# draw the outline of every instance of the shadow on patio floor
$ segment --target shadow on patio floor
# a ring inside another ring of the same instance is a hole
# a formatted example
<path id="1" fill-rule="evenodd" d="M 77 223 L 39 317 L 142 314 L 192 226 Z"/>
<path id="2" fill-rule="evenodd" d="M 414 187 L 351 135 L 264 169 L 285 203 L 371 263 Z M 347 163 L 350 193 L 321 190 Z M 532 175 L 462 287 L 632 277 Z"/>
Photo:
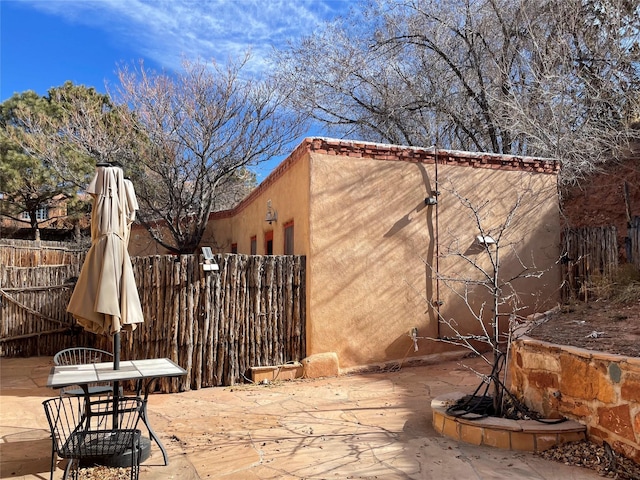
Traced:
<path id="1" fill-rule="evenodd" d="M 162 458 L 157 446 L 152 445 L 152 455 L 141 468 L 141 479 L 243 479 L 438 479 L 544 479 L 583 480 L 600 478 L 595 472 L 548 461 L 527 453 L 507 451 L 458 443 L 438 435 L 432 427 L 430 400 L 436 396 L 453 391 L 472 392 L 480 381 L 467 367 L 485 369 L 478 358 L 429 365 L 407 367 L 391 372 L 362 374 L 312 380 L 298 380 L 267 385 L 245 385 L 211 388 L 171 395 L 152 395 L 149 401 L 150 422 L 166 446 L 170 459 L 169 467 L 161 466 Z M 42 401 L 57 394 L 44 386 L 51 361 L 50 356 L 24 359 L 3 359 L 0 363 L 0 478 L 48 479 L 50 445 Z M 63 472 L 59 468 L 55 478 L 61 478 Z"/>

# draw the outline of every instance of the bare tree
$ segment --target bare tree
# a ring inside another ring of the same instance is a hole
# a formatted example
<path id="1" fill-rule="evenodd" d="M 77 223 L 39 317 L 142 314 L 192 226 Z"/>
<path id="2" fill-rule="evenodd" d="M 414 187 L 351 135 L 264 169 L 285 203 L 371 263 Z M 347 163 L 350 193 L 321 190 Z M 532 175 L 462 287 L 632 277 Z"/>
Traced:
<path id="1" fill-rule="evenodd" d="M 519 55 L 526 55 L 527 61 L 522 63 L 523 72 L 510 82 L 515 88 L 511 89 L 504 105 L 507 114 L 504 118 L 516 136 L 526 138 L 527 152 L 560 159 L 563 166 L 561 181 L 575 184 L 585 173 L 595 170 L 603 161 L 617 161 L 623 158 L 630 145 L 640 140 L 640 132 L 632 126 L 640 117 L 640 9 L 637 3 L 624 0 L 572 0 L 539 3 L 529 9 L 522 9 L 520 23 L 527 49 Z"/>
<path id="2" fill-rule="evenodd" d="M 133 111 L 130 128 L 141 133 L 145 139 L 137 150 L 137 167 L 131 171 L 141 205 L 139 218 L 159 244 L 175 253 L 191 253 L 197 248 L 206 227 L 209 215 L 223 198 L 229 198 L 229 189 L 222 187 L 230 181 L 242 185 L 245 178 L 240 174 L 248 167 L 282 154 L 304 131 L 303 117 L 284 108 L 288 93 L 272 80 L 258 80 L 241 76 L 248 56 L 236 63 L 230 62 L 226 67 L 200 62 L 185 62 L 182 72 L 172 76 L 147 70 L 141 63 L 137 69 L 121 68 L 119 72 L 121 87 L 118 92 L 118 100 L 130 106 Z"/>
<path id="3" fill-rule="evenodd" d="M 421 146 L 437 143 L 445 148 L 558 158 L 563 162 L 563 179 L 570 181 L 603 158 L 615 158 L 617 146 L 637 137 L 628 120 L 639 114 L 640 47 L 637 3 L 626 0 L 551 0 L 545 3 L 522 0 L 456 0 L 445 2 L 434 0 L 371 0 L 357 10 L 277 54 L 277 63 L 283 79 L 297 86 L 292 101 L 326 127 L 345 135 L 358 135 L 367 140 Z"/>
<path id="4" fill-rule="evenodd" d="M 510 342 L 523 331 L 521 327 L 526 315 L 553 302 L 553 298 L 546 298 L 542 292 L 549 292 L 548 284 L 554 282 L 546 277 L 557 263 L 558 258 L 544 258 L 539 240 L 540 219 L 532 223 L 530 215 L 549 209 L 549 199 L 555 198 L 555 192 L 532 182 L 522 175 L 504 196 L 488 200 L 478 200 L 478 197 L 462 191 L 449 180 L 437 187 L 442 197 L 448 198 L 449 207 L 458 211 L 456 231 L 442 231 L 437 233 L 438 248 L 437 260 L 424 259 L 433 281 L 438 282 L 440 295 L 450 299 L 445 304 L 463 305 L 463 312 L 453 316 L 440 306 L 440 298 L 425 298 L 431 311 L 435 312 L 441 326 L 438 337 L 414 337 L 414 341 L 421 338 L 462 347 L 483 358 L 491 368 L 491 374 L 484 376 L 484 381 L 492 392 L 493 408 L 496 415 L 502 415 L 507 359 Z M 475 240 L 470 247 L 467 240 L 461 237 L 459 232 L 469 230 L 475 233 Z M 535 243 L 535 248 L 528 246 L 529 242 Z"/>

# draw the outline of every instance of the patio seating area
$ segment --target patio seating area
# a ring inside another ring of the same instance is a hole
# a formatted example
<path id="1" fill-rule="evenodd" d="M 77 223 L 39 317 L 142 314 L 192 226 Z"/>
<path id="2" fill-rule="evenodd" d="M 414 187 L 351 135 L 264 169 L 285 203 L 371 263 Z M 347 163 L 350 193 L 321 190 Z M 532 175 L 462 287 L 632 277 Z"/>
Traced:
<path id="1" fill-rule="evenodd" d="M 128 462 L 122 461 L 122 466 L 130 467 L 130 480 L 137 480 L 139 471 L 141 431 L 136 428 L 142 410 L 142 399 L 135 397 L 119 397 L 116 404 L 109 398 L 92 397 L 85 402 L 84 396 L 73 396 L 63 395 L 46 400 L 43 404 L 54 440 L 52 447 L 51 479 L 54 477 L 57 457 L 68 459 L 65 475 L 72 472 L 72 479 L 83 465 L 92 465 L 96 463 L 102 465 L 112 465 L 111 460 L 128 453 Z M 113 412 L 117 406 L 117 413 Z"/>
<path id="2" fill-rule="evenodd" d="M 429 365 L 404 367 L 381 372 L 311 380 L 298 380 L 268 384 L 210 388 L 176 394 L 156 394 L 149 397 L 148 414 L 169 455 L 169 466 L 164 466 L 161 451 L 152 444 L 151 457 L 140 465 L 140 479 L 345 479 L 349 478 L 408 479 L 546 479 L 585 480 L 601 478 L 595 472 L 545 460 L 532 454 L 459 443 L 437 434 L 432 426 L 431 398 L 453 391 L 473 391 L 479 380 L 468 367 L 484 369 L 478 358 Z M 59 394 L 45 385 L 53 363 L 51 357 L 0 360 L 0 478 L 41 480 L 49 476 L 51 441 L 42 402 Z M 61 478 L 63 471 L 60 464 L 55 478 Z"/>

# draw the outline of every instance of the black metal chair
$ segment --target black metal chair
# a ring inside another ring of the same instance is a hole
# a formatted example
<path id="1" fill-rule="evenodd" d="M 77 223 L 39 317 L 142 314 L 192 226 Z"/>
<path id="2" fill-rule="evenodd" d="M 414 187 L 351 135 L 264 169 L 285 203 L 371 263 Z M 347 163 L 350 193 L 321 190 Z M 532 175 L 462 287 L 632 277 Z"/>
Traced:
<path id="1" fill-rule="evenodd" d="M 68 460 L 63 476 L 63 480 L 72 472 L 72 478 L 77 479 L 79 468 L 95 465 L 126 466 L 131 468 L 131 480 L 137 480 L 139 475 L 141 431 L 136 428 L 141 414 L 142 400 L 136 397 L 121 397 L 116 402 L 113 398 L 94 400 L 85 396 L 60 396 L 43 402 L 52 437 L 51 480 L 54 476 L 56 456 Z M 128 458 L 129 462 L 123 463 L 118 458 Z M 104 427 L 111 424 L 111 428 Z"/>
<path id="2" fill-rule="evenodd" d="M 113 354 L 103 350 L 85 347 L 73 347 L 61 351 L 55 354 L 53 361 L 54 365 L 73 365 L 93 363 L 100 363 L 109 361 L 113 361 Z M 87 386 L 89 395 L 107 395 L 112 393 L 113 387 L 110 383 L 94 383 Z M 85 394 L 85 392 L 80 386 L 67 387 L 61 390 L 61 395 L 69 395 L 76 396 Z"/>

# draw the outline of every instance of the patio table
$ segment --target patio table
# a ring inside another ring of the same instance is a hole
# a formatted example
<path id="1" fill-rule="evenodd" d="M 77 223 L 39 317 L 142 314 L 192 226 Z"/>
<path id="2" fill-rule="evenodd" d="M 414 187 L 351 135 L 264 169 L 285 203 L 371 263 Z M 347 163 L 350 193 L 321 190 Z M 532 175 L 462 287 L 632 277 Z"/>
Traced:
<path id="1" fill-rule="evenodd" d="M 73 385 L 80 385 L 88 397 L 88 385 L 97 382 L 117 382 L 131 380 L 136 381 L 136 396 L 142 400 L 141 418 L 148 430 L 151 438 L 159 447 L 163 455 L 164 465 L 168 465 L 168 456 L 162 443 L 148 421 L 147 408 L 147 401 L 151 386 L 156 379 L 164 377 L 177 377 L 187 374 L 186 370 L 167 358 L 121 361 L 119 370 L 114 370 L 113 362 L 107 362 L 87 364 L 53 366 L 48 377 L 47 387 L 54 388 L 61 388 Z"/>

